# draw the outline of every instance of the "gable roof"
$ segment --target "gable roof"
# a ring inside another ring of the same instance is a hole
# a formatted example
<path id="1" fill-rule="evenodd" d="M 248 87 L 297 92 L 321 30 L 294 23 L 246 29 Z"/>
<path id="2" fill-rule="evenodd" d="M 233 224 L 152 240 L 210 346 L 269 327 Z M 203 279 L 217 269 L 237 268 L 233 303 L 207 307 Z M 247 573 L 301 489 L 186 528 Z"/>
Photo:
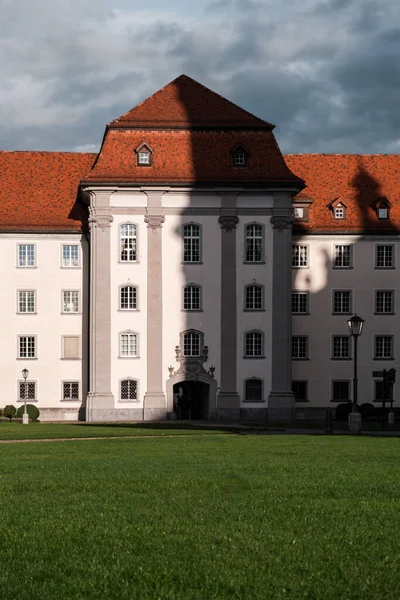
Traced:
<path id="1" fill-rule="evenodd" d="M 181 75 L 132 109 L 109 124 L 107 128 L 158 128 L 162 127 L 171 128 L 209 128 L 222 127 L 266 129 L 271 132 L 274 125 L 255 116 L 243 109 L 186 75 Z"/>
<path id="2" fill-rule="evenodd" d="M 80 215 L 76 212 L 71 214 L 77 195 L 80 181 L 90 169 L 97 154 L 49 152 L 0 151 L 0 230 L 74 230 L 79 231 L 81 227 Z"/>
<path id="3" fill-rule="evenodd" d="M 291 170 L 306 182 L 306 187 L 294 198 L 294 202 L 311 197 L 308 222 L 295 222 L 294 227 L 296 232 L 312 233 L 313 231 L 378 232 L 392 233 L 400 231 L 400 154 L 365 155 L 349 154 L 298 154 L 300 155 L 288 154 L 285 158 L 286 163 Z M 334 219 L 327 205 L 338 197 L 346 206 L 346 220 Z M 390 218 L 386 220 L 378 220 L 374 202 L 384 197 L 390 202 Z"/>

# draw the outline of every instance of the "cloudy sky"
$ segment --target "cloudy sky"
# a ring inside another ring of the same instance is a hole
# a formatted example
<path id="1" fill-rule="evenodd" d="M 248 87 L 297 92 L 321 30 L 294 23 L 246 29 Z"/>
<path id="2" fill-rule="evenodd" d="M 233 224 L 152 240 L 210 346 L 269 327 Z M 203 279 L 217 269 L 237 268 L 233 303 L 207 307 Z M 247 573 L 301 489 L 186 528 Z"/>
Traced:
<path id="1" fill-rule="evenodd" d="M 182 73 L 187 74 L 264 119 L 276 124 L 275 134 L 283 152 L 313 152 L 400 153 L 400 0 L 150 0 L 0 0 L 0 148 L 10 150 L 64 150 L 97 151 L 106 124 Z"/>

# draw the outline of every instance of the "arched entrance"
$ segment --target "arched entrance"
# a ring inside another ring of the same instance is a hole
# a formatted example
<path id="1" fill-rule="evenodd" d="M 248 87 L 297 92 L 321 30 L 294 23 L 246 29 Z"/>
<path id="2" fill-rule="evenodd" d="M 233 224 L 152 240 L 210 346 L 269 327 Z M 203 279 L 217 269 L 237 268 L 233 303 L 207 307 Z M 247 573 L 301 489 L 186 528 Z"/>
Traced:
<path id="1" fill-rule="evenodd" d="M 167 410 L 169 414 L 169 418 L 176 419 L 199 420 L 207 420 L 216 418 L 216 406 L 217 382 L 210 375 L 198 374 L 195 378 L 187 379 L 183 373 L 172 377 L 166 382 L 167 398 Z"/>

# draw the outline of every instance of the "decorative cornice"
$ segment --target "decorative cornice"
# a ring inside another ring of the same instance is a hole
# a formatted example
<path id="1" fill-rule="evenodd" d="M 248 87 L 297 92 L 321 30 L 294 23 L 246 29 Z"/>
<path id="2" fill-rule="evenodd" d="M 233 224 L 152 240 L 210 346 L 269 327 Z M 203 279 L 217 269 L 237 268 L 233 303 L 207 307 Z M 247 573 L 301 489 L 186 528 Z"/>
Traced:
<path id="1" fill-rule="evenodd" d="M 100 213 L 96 211 L 93 207 L 89 207 L 89 216 L 88 223 L 90 228 L 95 227 L 99 227 L 102 231 L 106 228 L 110 228 L 114 219 L 110 213 Z"/>
<path id="2" fill-rule="evenodd" d="M 161 228 L 162 226 L 165 221 L 165 217 L 162 215 L 149 215 L 147 213 L 144 217 L 144 220 L 148 227 L 154 230 Z"/>
<path id="3" fill-rule="evenodd" d="M 284 229 L 292 227 L 293 222 L 293 218 L 288 216 L 272 216 L 270 220 L 270 221 L 272 225 L 273 229 L 277 229 L 281 233 Z"/>
<path id="4" fill-rule="evenodd" d="M 234 229 L 235 229 L 239 221 L 238 217 L 234 215 L 221 215 L 218 220 L 219 224 L 220 224 L 221 228 L 228 232 L 230 232 Z"/>

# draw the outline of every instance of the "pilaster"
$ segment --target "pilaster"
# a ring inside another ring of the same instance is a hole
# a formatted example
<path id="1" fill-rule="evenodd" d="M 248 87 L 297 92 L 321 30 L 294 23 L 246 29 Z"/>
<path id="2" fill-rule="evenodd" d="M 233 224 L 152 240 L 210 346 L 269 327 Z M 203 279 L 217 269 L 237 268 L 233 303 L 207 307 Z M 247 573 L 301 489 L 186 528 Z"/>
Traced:
<path id="1" fill-rule="evenodd" d="M 218 395 L 218 418 L 237 420 L 240 414 L 240 397 L 236 390 L 237 380 L 237 312 L 236 289 L 236 227 L 238 222 L 236 202 L 237 192 L 220 192 L 221 198 L 221 214 L 219 218 L 221 229 L 221 372 L 220 391 Z"/>
<path id="2" fill-rule="evenodd" d="M 291 288 L 292 266 L 292 220 L 291 193 L 274 193 L 274 208 L 271 220 L 273 235 L 273 249 L 272 330 L 272 373 L 271 390 L 268 401 L 268 407 L 269 421 L 287 421 L 295 419 L 295 405 L 291 381 Z"/>

